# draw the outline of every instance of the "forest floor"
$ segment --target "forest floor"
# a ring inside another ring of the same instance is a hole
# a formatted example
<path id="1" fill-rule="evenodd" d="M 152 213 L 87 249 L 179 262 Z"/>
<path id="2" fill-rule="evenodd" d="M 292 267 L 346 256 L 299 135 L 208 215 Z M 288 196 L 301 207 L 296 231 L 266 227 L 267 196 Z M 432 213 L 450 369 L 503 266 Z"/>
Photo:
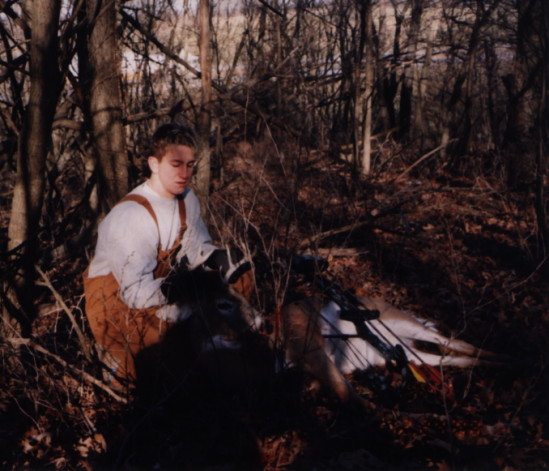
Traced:
<path id="1" fill-rule="evenodd" d="M 374 405 L 368 412 L 337 403 L 326 394 L 302 387 L 303 376 L 291 370 L 254 395 L 208 403 L 205 397 L 172 398 L 147 409 L 125 403 L 92 380 L 100 377 L 96 361 L 85 358 L 77 332 L 80 328 L 89 339 L 84 318 L 80 274 L 88 262 L 85 256 L 59 258 L 44 268 L 39 316 L 34 322 L 31 341 L 22 339 L 17 347 L 2 346 L 2 387 L 0 391 L 0 468 L 8 470 L 31 469 L 101 469 L 302 470 L 541 470 L 549 468 L 549 411 L 547 265 L 536 252 L 534 202 L 529 194 L 505 190 L 496 180 L 481 176 L 457 178 L 445 169 L 405 173 L 409 162 L 396 160 L 371 177 L 353 180 L 346 162 L 330 161 L 319 155 L 306 155 L 293 167 L 282 165 L 279 155 L 260 160 L 260 152 L 245 155 L 235 148 L 227 160 L 223 182 L 217 182 L 212 197 L 215 221 L 245 213 L 245 222 L 219 226 L 214 239 L 240 227 L 255 246 L 275 247 L 285 254 L 307 249 L 328 259 L 331 271 L 343 285 L 359 294 L 373 295 L 432 320 L 461 339 L 511 358 L 505 365 L 462 370 L 446 368 L 443 375 L 454 391 L 454 398 L 397 373 L 378 368 L 349 378 L 357 391 Z M 267 311 L 275 305 L 276 289 L 267 286 L 257 299 L 258 308 Z"/>

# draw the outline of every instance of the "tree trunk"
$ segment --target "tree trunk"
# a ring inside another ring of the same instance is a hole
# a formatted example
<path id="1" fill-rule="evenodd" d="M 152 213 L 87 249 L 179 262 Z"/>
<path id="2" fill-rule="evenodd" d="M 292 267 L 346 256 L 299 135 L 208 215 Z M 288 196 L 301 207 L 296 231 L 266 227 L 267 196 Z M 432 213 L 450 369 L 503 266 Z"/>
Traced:
<path id="1" fill-rule="evenodd" d="M 89 118 L 92 128 L 94 149 L 96 156 L 98 171 L 98 190 L 101 212 L 105 213 L 121 199 L 128 191 L 128 163 L 125 130 L 123 124 L 123 109 L 120 86 L 120 53 L 118 46 L 116 12 L 116 0 L 88 0 L 86 4 L 86 14 L 88 30 L 88 43 L 89 62 L 80 71 L 89 71 Z"/>
<path id="2" fill-rule="evenodd" d="M 207 214 L 206 209 L 208 204 L 209 190 L 211 175 L 211 167 L 210 163 L 211 159 L 210 144 L 211 112 L 212 91 L 211 66 L 210 23 L 210 16 L 211 16 L 209 0 L 200 0 L 199 7 L 199 19 L 200 31 L 199 42 L 201 75 L 202 91 L 201 106 L 198 121 L 198 135 L 197 170 L 195 182 L 195 189 L 200 200 L 203 217 L 207 218 Z"/>
<path id="3" fill-rule="evenodd" d="M 425 46 L 425 55 L 422 66 L 417 65 L 418 74 L 415 82 L 416 88 L 413 94 L 415 100 L 412 112 L 413 119 L 412 130 L 412 140 L 417 140 L 419 143 L 419 147 L 422 151 L 427 147 L 433 146 L 431 142 L 426 142 L 428 128 L 425 117 L 424 108 L 426 100 L 427 85 L 431 76 L 431 69 L 433 45 L 438 29 L 439 22 L 438 18 L 434 18 L 431 23 L 427 35 L 427 42 Z"/>
<path id="4" fill-rule="evenodd" d="M 549 38 L 549 6 L 543 3 L 541 8 L 542 12 L 542 35 L 540 40 L 543 45 L 542 70 L 541 93 L 539 104 L 539 115 L 537 128 L 538 134 L 538 139 L 536 169 L 536 192 L 535 205 L 537 221 L 537 230 L 538 250 L 537 259 L 541 261 L 546 259 L 549 253 L 549 223 L 547 211 L 548 202 L 545 190 L 547 169 L 547 158 L 546 153 L 549 146 L 549 133 L 548 129 L 549 123 Z"/>
<path id="5" fill-rule="evenodd" d="M 499 5 L 499 0 L 494 0 L 492 4 L 485 8 L 484 4 L 478 2 L 477 6 L 476 17 L 470 39 L 466 58 L 464 62 L 465 69 L 464 71 L 466 78 L 464 88 L 464 95 L 463 97 L 465 106 L 464 113 L 464 128 L 462 132 L 460 148 L 462 152 L 469 153 L 473 151 L 472 140 L 473 126 L 474 128 L 475 107 L 476 103 L 474 103 L 473 91 L 475 79 L 476 58 L 481 40 L 482 31 L 489 21 L 493 13 Z"/>
<path id="6" fill-rule="evenodd" d="M 411 92 L 409 114 L 406 118 L 408 126 L 407 132 L 413 140 L 415 133 L 414 128 L 417 124 L 421 125 L 423 118 L 422 102 L 420 93 L 421 72 L 422 68 L 417 56 L 420 49 L 419 42 L 421 38 L 421 32 L 423 8 L 423 4 L 422 0 L 412 0 L 411 24 L 409 38 L 410 47 L 413 60 L 412 71 L 412 82 L 410 86 Z M 403 86 L 405 86 L 405 80 L 403 77 Z"/>
<path id="7" fill-rule="evenodd" d="M 510 188 L 531 183 L 534 175 L 535 161 L 535 148 L 532 144 L 535 140 L 533 134 L 535 115 L 537 110 L 535 106 L 534 86 L 538 80 L 539 69 L 536 60 L 539 56 L 541 47 L 537 36 L 540 32 L 541 0 L 525 0 L 516 4 L 518 12 L 518 20 L 516 54 L 515 64 L 511 73 L 504 78 L 509 98 L 508 120 L 503 143 L 508 166 L 508 181 Z"/>
<path id="8" fill-rule="evenodd" d="M 370 0 L 367 0 L 364 5 L 365 39 L 365 88 L 364 92 L 365 112 L 362 137 L 363 142 L 362 159 L 361 165 L 362 173 L 366 175 L 370 173 L 371 169 L 371 147 L 372 125 L 372 108 L 374 85 L 373 37 L 372 16 L 372 8 Z"/>
<path id="9" fill-rule="evenodd" d="M 8 231 L 8 250 L 19 248 L 16 252 L 21 257 L 19 266 L 23 268 L 16 273 L 15 292 L 12 301 L 17 309 L 21 309 L 24 316 L 32 317 L 33 298 L 32 294 L 33 268 L 38 248 L 38 233 L 41 216 L 45 183 L 45 164 L 51 141 L 50 137 L 54 115 L 60 91 L 60 74 L 57 61 L 58 53 L 58 31 L 61 0 L 43 0 L 32 2 L 30 13 L 31 21 L 30 62 L 30 86 L 29 99 L 21 132 L 18 141 L 17 164 L 17 173 L 12 202 L 11 215 Z"/>

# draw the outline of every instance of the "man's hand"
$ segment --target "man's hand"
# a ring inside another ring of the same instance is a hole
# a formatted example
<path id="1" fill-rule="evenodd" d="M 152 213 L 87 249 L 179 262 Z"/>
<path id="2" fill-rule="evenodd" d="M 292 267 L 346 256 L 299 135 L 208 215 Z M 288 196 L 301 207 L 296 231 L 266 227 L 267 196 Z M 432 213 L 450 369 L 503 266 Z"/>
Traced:
<path id="1" fill-rule="evenodd" d="M 243 252 L 237 247 L 229 249 L 218 249 L 213 252 L 203 265 L 207 267 L 219 271 L 225 281 L 230 284 L 234 283 L 246 272 L 252 267 L 249 261 L 245 260 Z"/>
<path id="2" fill-rule="evenodd" d="M 167 304 L 162 306 L 158 308 L 155 314 L 160 319 L 164 321 L 173 323 L 182 321 L 188 318 L 192 313 L 188 304 L 181 304 L 177 303 L 175 304 Z"/>

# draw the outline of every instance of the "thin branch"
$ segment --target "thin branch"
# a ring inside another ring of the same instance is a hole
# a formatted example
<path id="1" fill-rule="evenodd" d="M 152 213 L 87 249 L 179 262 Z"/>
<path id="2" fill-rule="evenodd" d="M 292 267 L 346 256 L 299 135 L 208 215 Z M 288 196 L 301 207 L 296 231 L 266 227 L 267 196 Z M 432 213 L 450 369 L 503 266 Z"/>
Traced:
<path id="1" fill-rule="evenodd" d="M 351 231 L 358 228 L 365 226 L 371 223 L 369 219 L 368 221 L 357 222 L 334 229 L 329 230 L 321 233 L 316 234 L 313 236 L 309 237 L 298 245 L 298 249 L 301 250 L 305 248 L 313 246 L 313 243 L 317 242 L 322 239 L 335 235 Z"/>
<path id="2" fill-rule="evenodd" d="M 201 78 L 201 72 L 195 68 L 172 50 L 157 39 L 155 35 L 142 26 L 140 22 L 135 18 L 127 13 L 124 9 L 119 9 L 120 12 L 124 19 L 128 21 L 132 26 L 149 40 L 165 55 L 172 60 L 178 63 L 194 74 L 197 78 Z"/>
<path id="3" fill-rule="evenodd" d="M 57 301 L 65 312 L 69 318 L 75 330 L 77 335 L 84 354 L 87 360 L 91 360 L 91 348 L 89 342 L 80 328 L 72 312 L 66 304 L 59 293 L 53 286 L 51 282 L 43 271 L 37 265 L 35 267 L 37 271 L 43 279 L 44 283 L 39 283 L 48 288 L 52 293 Z"/>
<path id="4" fill-rule="evenodd" d="M 258 0 L 259 2 L 271 11 L 282 18 L 286 17 L 285 16 L 284 14 L 277 9 L 270 5 L 264 0 Z"/>
<path id="5" fill-rule="evenodd" d="M 81 376 L 85 380 L 103 390 L 117 401 L 125 404 L 129 401 L 120 395 L 107 385 L 90 374 L 72 365 L 58 355 L 49 351 L 37 343 L 30 339 L 18 338 L 6 338 L 5 340 L 14 346 L 24 345 L 33 349 L 55 360 L 64 367 Z"/>
<path id="6" fill-rule="evenodd" d="M 439 146 L 424 155 L 417 160 L 410 166 L 404 170 L 404 171 L 391 181 L 391 183 L 396 182 L 407 174 L 415 167 L 425 160 L 438 152 L 457 140 L 458 139 L 450 139 L 447 143 L 439 145 Z"/>
<path id="7" fill-rule="evenodd" d="M 255 104 L 239 98 L 233 94 L 233 92 L 212 79 L 212 87 L 219 93 L 220 97 L 230 100 L 240 106 L 244 109 L 251 112 L 260 118 L 266 123 L 272 123 L 279 128 L 291 133 L 294 137 L 298 137 L 300 134 L 299 130 L 289 127 L 286 122 L 266 114 Z M 122 9 L 119 9 L 121 15 L 141 34 L 148 40 L 152 42 L 156 47 L 170 59 L 183 66 L 194 75 L 201 79 L 202 73 L 180 57 L 180 56 L 159 40 L 135 18 Z"/>

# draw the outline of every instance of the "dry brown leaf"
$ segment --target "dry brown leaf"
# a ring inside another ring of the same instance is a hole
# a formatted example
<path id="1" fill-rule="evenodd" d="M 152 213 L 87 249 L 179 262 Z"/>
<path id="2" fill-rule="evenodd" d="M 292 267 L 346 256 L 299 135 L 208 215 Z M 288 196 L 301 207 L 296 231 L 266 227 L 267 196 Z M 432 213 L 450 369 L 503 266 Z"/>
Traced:
<path id="1" fill-rule="evenodd" d="M 23 453 L 27 454 L 31 454 L 38 458 L 42 458 L 47 450 L 51 445 L 52 438 L 50 433 L 45 431 L 38 431 L 35 427 L 31 427 L 25 434 L 21 442 L 21 446 Z"/>
<path id="2" fill-rule="evenodd" d="M 87 458 L 91 452 L 101 453 L 106 451 L 107 447 L 106 441 L 103 435 L 99 433 L 95 433 L 94 435 L 86 438 L 81 438 L 75 448 L 79 453 L 82 458 Z"/>

